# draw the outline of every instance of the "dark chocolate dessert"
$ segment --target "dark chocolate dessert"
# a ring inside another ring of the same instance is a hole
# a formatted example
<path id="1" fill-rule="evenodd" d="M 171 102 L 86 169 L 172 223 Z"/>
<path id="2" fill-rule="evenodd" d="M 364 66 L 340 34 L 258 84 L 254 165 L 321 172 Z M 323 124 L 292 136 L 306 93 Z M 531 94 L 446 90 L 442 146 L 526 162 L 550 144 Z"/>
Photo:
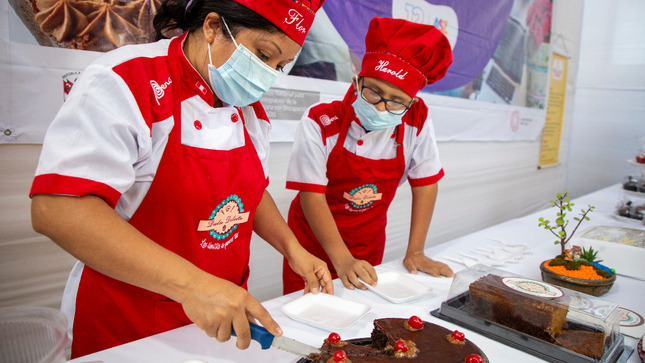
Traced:
<path id="1" fill-rule="evenodd" d="M 374 328 L 371 334 L 371 344 L 364 346 L 353 344 L 342 340 L 335 342 L 335 337 L 330 336 L 330 339 L 326 339 L 321 348 L 321 354 L 309 357 L 314 363 L 327 363 L 340 362 L 333 359 L 338 351 L 344 351 L 348 362 L 356 363 L 365 362 L 377 362 L 412 361 L 427 362 L 464 363 L 489 362 L 484 353 L 474 344 L 464 337 L 463 333 L 449 330 L 438 325 L 422 321 L 417 316 L 409 319 L 397 318 L 386 318 L 374 320 Z"/>

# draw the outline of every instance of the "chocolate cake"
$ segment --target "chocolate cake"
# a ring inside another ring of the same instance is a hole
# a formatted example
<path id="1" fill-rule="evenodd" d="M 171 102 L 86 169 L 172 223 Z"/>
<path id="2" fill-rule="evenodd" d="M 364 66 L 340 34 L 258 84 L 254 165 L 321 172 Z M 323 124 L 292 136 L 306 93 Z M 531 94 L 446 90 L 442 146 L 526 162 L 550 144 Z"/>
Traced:
<path id="1" fill-rule="evenodd" d="M 489 274 L 470 284 L 469 291 L 472 311 L 474 315 L 497 323 L 552 343 L 555 343 L 555 336 L 561 333 L 566 323 L 567 308 L 560 304 L 555 304 L 551 298 L 546 298 L 523 293 L 514 290 L 502 282 L 502 278 L 495 275 Z"/>
<path id="2" fill-rule="evenodd" d="M 566 320 L 568 309 L 568 301 L 559 300 L 557 303 L 552 300 L 557 296 L 545 297 L 540 297 L 540 291 L 528 289 L 523 293 L 508 286 L 508 282 L 499 276 L 489 274 L 470 284 L 469 288 L 470 300 L 470 307 L 475 316 L 497 323 L 595 359 L 601 358 L 603 353 L 605 340 L 604 332 L 574 329 Z M 527 283 L 533 283 L 539 287 L 540 283 L 525 278 Z M 542 292 L 544 296 L 548 296 L 546 289 Z M 566 298 L 563 293 L 559 299 Z M 522 281 L 522 279 L 515 279 L 515 281 Z"/>
<path id="3" fill-rule="evenodd" d="M 152 26 L 152 20 L 162 0 L 9 0 L 16 13 L 34 36 L 40 45 L 75 49 L 99 51 L 108 51 L 126 44 L 148 43 L 155 40 L 155 33 Z"/>
<path id="4" fill-rule="evenodd" d="M 438 325 L 422 321 L 415 317 L 409 319 L 397 318 L 382 318 L 374 321 L 374 328 L 371 334 L 371 344 L 365 345 L 357 345 L 343 340 L 335 342 L 331 339 L 326 339 L 321 348 L 321 354 L 312 355 L 308 358 L 315 363 L 344 362 L 341 360 L 334 360 L 334 355 L 341 350 L 345 352 L 347 357 L 347 362 L 357 363 L 368 362 L 379 362 L 412 361 L 424 362 L 465 363 L 488 362 L 487 357 L 476 345 L 464 337 L 462 333 L 451 331 Z M 417 319 L 419 329 L 414 328 L 415 323 L 410 322 L 415 318 Z"/>
<path id="5" fill-rule="evenodd" d="M 602 332 L 597 332 L 574 330 L 563 330 L 556 338 L 556 344 L 560 345 L 565 348 L 595 359 L 599 359 L 602 357 L 604 346 L 604 336 Z"/>

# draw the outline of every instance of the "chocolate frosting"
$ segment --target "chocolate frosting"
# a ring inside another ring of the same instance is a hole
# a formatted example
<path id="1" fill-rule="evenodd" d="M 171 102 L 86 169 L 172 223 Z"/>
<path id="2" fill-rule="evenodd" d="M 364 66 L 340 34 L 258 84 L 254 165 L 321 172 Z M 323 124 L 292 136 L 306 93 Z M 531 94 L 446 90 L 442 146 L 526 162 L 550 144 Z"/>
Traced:
<path id="1" fill-rule="evenodd" d="M 134 1 L 112 0 L 35 0 L 35 19 L 40 26 L 41 31 L 54 39 L 62 47 L 100 51 L 108 51 L 126 44 L 132 44 L 149 42 L 154 40 L 154 30 L 152 26 L 152 20 L 161 0 L 138 0 Z"/>

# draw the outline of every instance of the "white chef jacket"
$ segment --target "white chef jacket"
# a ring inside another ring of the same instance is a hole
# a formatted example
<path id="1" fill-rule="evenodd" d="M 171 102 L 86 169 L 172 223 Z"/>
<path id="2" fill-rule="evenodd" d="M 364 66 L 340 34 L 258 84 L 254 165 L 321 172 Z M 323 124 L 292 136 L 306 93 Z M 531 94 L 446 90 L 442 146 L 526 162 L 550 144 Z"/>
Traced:
<path id="1" fill-rule="evenodd" d="M 244 145 L 244 125 L 247 130 L 258 154 L 268 183 L 268 163 L 270 122 L 259 102 L 239 109 L 230 105 L 212 108 L 213 94 L 208 84 L 188 62 L 180 46 L 176 54 L 169 54 L 170 39 L 148 44 L 124 46 L 106 54 L 90 65 L 78 79 L 64 104 L 51 124 L 46 135 L 30 195 L 42 193 L 80 196 L 92 194 L 102 197 L 127 221 L 134 214 L 151 185 L 174 123 L 172 112 L 173 91 L 168 66 L 168 57 L 181 57 L 182 77 L 195 83 L 191 89 L 182 88 L 181 117 L 182 126 L 181 140 L 184 145 L 214 150 L 229 150 Z"/>
<path id="2" fill-rule="evenodd" d="M 52 194 L 76 196 L 95 195 L 102 197 L 124 219 L 129 220 L 143 200 L 154 178 L 173 126 L 173 80 L 169 76 L 169 57 L 180 57 L 183 85 L 181 93 L 181 144 L 212 150 L 229 150 L 245 145 L 244 126 L 248 132 L 262 165 L 267 185 L 270 123 L 260 103 L 238 108 L 228 105 L 212 108 L 213 93 L 207 84 L 186 59 L 181 46 L 173 53 L 169 39 L 149 44 L 125 46 L 107 53 L 89 66 L 75 83 L 71 92 L 47 131 L 30 195 L 41 194 Z M 62 302 L 62 309 L 69 321 L 68 334 L 71 339 L 77 289 L 84 265 L 78 261 L 69 276 Z M 185 87 L 186 82 L 191 82 L 192 87 Z"/>
<path id="3" fill-rule="evenodd" d="M 350 126 L 344 145 L 345 149 L 359 156 L 373 160 L 392 159 L 396 157 L 396 147 L 395 126 L 381 130 L 366 132 L 356 117 L 351 104 L 355 98 L 352 86 L 343 100 L 313 105 L 306 111 L 298 127 L 287 172 L 287 188 L 292 189 L 324 193 L 328 183 L 327 174 L 327 160 L 338 140 L 340 125 L 343 115 L 349 113 L 353 120 Z M 434 184 L 445 175 L 440 161 L 432 123 L 426 104 L 420 98 L 406 113 L 403 118 L 403 145 L 405 160 L 405 171 L 399 185 L 404 184 L 406 177 L 412 187 Z"/>

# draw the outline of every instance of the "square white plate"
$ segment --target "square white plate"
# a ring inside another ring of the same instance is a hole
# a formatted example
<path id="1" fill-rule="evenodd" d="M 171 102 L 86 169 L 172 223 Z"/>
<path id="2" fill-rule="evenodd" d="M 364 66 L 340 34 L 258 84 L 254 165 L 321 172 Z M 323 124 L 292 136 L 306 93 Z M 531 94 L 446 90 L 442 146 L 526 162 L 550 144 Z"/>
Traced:
<path id="1" fill-rule="evenodd" d="M 320 292 L 317 294 L 308 293 L 282 306 L 282 311 L 292 319 L 312 326 L 331 331 L 347 328 L 368 312 L 372 308 L 368 305 L 358 303 Z"/>
<path id="2" fill-rule="evenodd" d="M 371 286 L 363 282 L 367 288 L 384 298 L 394 303 L 403 303 L 420 297 L 432 291 L 432 288 L 400 273 L 396 272 L 386 272 L 378 274 L 378 282 L 376 286 Z"/>

